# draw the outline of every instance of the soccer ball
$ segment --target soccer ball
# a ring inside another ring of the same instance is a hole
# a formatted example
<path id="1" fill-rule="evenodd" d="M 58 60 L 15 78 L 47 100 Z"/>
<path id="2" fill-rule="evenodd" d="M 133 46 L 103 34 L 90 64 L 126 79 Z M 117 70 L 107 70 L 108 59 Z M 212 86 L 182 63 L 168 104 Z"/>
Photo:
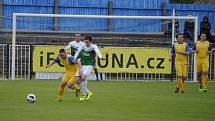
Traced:
<path id="1" fill-rule="evenodd" d="M 27 101 L 30 103 L 34 103 L 36 100 L 36 96 L 33 94 L 28 94 L 27 97 Z"/>

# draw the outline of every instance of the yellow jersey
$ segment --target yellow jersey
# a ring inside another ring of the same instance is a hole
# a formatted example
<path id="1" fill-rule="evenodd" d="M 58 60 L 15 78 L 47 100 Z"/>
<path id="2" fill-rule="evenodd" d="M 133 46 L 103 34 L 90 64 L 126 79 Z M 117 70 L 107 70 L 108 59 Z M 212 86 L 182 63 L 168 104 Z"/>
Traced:
<path id="1" fill-rule="evenodd" d="M 59 64 L 59 66 L 64 67 L 66 72 L 76 72 L 76 63 L 73 62 L 74 57 L 70 55 L 67 54 L 66 58 L 64 59 L 62 59 L 59 55 L 56 59 L 55 57 L 55 62 Z"/>
<path id="2" fill-rule="evenodd" d="M 187 64 L 188 59 L 188 55 L 182 54 L 181 53 L 189 52 L 190 52 L 190 49 L 187 43 L 181 43 L 183 44 L 175 43 L 174 44 L 172 47 L 171 52 L 175 57 L 175 63 L 178 64 Z M 180 53 L 179 53 L 177 52 L 182 52 Z"/>
<path id="3" fill-rule="evenodd" d="M 193 46 L 193 48 L 191 49 L 196 50 L 197 56 L 197 58 L 202 59 L 208 59 L 209 57 L 209 53 L 208 53 L 210 49 L 209 46 L 209 42 L 208 41 L 200 42 L 202 41 L 197 41 Z"/>

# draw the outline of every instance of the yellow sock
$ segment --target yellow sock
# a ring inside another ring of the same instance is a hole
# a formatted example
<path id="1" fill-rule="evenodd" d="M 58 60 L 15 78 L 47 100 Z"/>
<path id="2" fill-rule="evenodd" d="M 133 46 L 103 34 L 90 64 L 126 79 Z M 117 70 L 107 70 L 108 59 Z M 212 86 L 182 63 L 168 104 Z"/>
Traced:
<path id="1" fill-rule="evenodd" d="M 179 90 L 183 90 L 183 84 L 182 79 L 177 80 L 179 81 Z"/>
<path id="2" fill-rule="evenodd" d="M 181 79 L 181 90 L 184 90 L 184 79 Z"/>
<path id="3" fill-rule="evenodd" d="M 200 75 L 198 78 L 197 78 L 200 85 L 201 87 L 202 85 L 202 80 Z"/>
<path id="4" fill-rule="evenodd" d="M 208 76 L 207 74 L 205 77 L 204 75 L 204 88 L 207 88 L 208 86 L 208 79 L 209 81 Z"/>
<path id="5" fill-rule="evenodd" d="M 58 93 L 60 97 L 61 95 L 61 98 L 64 94 L 64 87 L 60 86 L 59 88 L 59 92 Z"/>
<path id="6" fill-rule="evenodd" d="M 177 86 L 180 91 L 182 87 L 182 81 L 181 80 L 183 79 L 178 78 Z"/>

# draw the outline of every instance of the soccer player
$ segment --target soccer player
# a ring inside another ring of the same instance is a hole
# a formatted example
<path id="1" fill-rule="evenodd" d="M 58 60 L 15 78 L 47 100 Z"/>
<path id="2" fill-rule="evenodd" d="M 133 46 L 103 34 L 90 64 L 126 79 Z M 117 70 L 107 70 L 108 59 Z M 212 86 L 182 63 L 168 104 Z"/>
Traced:
<path id="1" fill-rule="evenodd" d="M 84 44 L 81 40 L 81 38 L 80 40 L 81 34 L 79 33 L 75 33 L 75 40 L 71 42 L 67 45 L 66 50 L 67 53 L 71 53 L 72 56 L 74 56 L 79 47 L 83 44 Z M 95 64 L 94 65 L 93 67 L 96 75 L 97 82 L 98 80 L 99 82 L 98 74 L 98 70 Z M 79 78 L 80 74 L 78 73 L 79 71 L 79 69 L 77 69 L 76 78 L 77 82 L 78 81 L 80 77 Z M 96 63 L 96 61 L 93 62 Z"/>
<path id="2" fill-rule="evenodd" d="M 70 42 L 66 47 L 66 52 L 72 54 L 70 55 L 74 56 L 79 47 L 83 44 L 83 43 L 80 38 L 81 34 L 80 36 L 80 33 L 75 33 L 75 40 Z"/>
<path id="3" fill-rule="evenodd" d="M 65 67 L 65 73 L 61 83 L 59 87 L 59 99 L 57 100 L 62 101 L 62 100 L 64 94 L 64 90 L 65 86 L 66 86 L 71 89 L 73 90 L 80 91 L 80 87 L 77 85 L 75 77 L 76 71 L 76 63 L 79 65 L 80 65 L 80 62 L 77 61 L 77 63 L 73 62 L 74 57 L 70 55 L 68 55 L 64 49 L 60 49 L 59 52 L 58 58 L 57 56 L 50 64 L 45 67 L 48 68 L 55 64 L 56 63 L 58 63 L 61 67 Z"/>
<path id="4" fill-rule="evenodd" d="M 187 76 L 187 73 L 188 55 L 190 51 L 188 44 L 184 42 L 183 34 L 179 33 L 177 36 L 177 43 L 175 43 L 172 47 L 170 56 L 169 60 L 171 61 L 174 56 L 175 58 L 175 65 L 177 77 L 177 84 L 176 88 L 175 93 L 178 93 L 180 90 L 183 94 L 184 92 L 184 82 Z"/>
<path id="5" fill-rule="evenodd" d="M 200 40 L 198 41 L 193 45 L 192 52 L 196 52 L 197 55 L 196 58 L 197 75 L 199 83 L 200 84 L 199 91 L 202 92 L 202 91 L 207 92 L 208 90 L 207 91 L 208 85 L 208 76 L 209 60 L 209 52 L 210 54 L 213 50 L 210 48 L 209 43 L 206 39 L 206 34 L 202 33 L 200 36 Z"/>
<path id="6" fill-rule="evenodd" d="M 82 72 L 81 76 L 81 80 L 83 84 L 82 86 L 82 84 L 80 85 L 82 92 L 82 96 L 80 98 L 81 101 L 85 100 L 89 100 L 90 98 L 93 94 L 92 91 L 91 93 L 87 87 L 87 79 L 90 77 L 91 71 L 95 62 L 94 63 L 94 58 L 95 52 L 99 58 L 99 59 L 103 59 L 101 54 L 98 48 L 95 44 L 92 44 L 92 37 L 88 35 L 84 37 L 84 43 L 86 44 L 84 44 L 79 48 L 74 57 L 74 61 L 75 60 L 79 57 L 78 56 L 80 57 L 81 65 L 81 72 Z"/>
<path id="7" fill-rule="evenodd" d="M 69 53 L 74 57 L 74 56 L 78 49 L 82 44 L 85 44 L 81 41 L 80 36 L 81 36 L 80 33 L 75 33 L 75 40 L 69 43 L 66 47 L 66 52 Z M 76 81 L 78 81 L 79 83 L 80 79 L 80 75 L 79 70 L 80 70 L 77 65 L 77 71 L 75 77 L 76 77 Z"/>

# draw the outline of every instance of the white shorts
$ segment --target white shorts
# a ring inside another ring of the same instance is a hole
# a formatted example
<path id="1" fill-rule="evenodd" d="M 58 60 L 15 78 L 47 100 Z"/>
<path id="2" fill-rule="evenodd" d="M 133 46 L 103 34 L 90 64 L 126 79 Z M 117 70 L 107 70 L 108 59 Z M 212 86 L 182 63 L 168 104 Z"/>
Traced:
<path id="1" fill-rule="evenodd" d="M 93 66 L 91 65 L 82 65 L 81 70 L 81 71 L 83 75 L 87 75 L 88 77 L 92 74 L 91 73 Z"/>

